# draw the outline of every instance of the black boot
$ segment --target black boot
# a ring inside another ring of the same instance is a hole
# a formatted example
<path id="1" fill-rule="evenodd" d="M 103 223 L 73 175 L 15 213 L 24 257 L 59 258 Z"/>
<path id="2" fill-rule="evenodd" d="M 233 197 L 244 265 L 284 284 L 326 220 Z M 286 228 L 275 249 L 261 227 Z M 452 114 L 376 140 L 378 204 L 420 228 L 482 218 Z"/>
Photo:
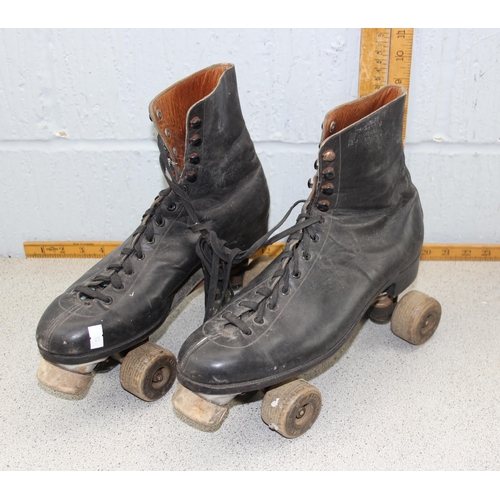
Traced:
<path id="1" fill-rule="evenodd" d="M 217 255 L 208 251 L 213 243 L 228 251 L 228 247 L 247 248 L 266 232 L 269 207 L 269 194 L 266 179 L 241 113 L 234 67 L 228 63 L 210 67 L 180 81 L 157 96 L 150 104 L 150 117 L 157 128 L 160 163 L 170 187 L 162 191 L 144 215 L 141 224 L 122 245 L 102 260 L 52 302 L 41 318 L 36 334 L 39 349 L 43 359 L 37 376 L 44 385 L 68 394 L 80 394 L 86 391 L 94 368 L 113 358 L 123 362 L 120 375 L 123 386 L 142 399 L 154 401 L 166 393 L 175 379 L 175 357 L 169 352 L 148 342 L 148 338 L 165 320 L 173 308 L 203 280 L 202 259 L 208 266 L 207 255 L 213 256 L 214 268 L 218 267 Z M 207 317 L 214 312 L 221 299 L 216 280 L 207 287 Z"/>
<path id="2" fill-rule="evenodd" d="M 378 321 L 388 320 L 392 314 L 397 296 L 411 284 L 417 275 L 423 238 L 423 216 L 418 194 L 405 165 L 402 141 L 402 120 L 406 92 L 399 86 L 386 86 L 374 94 L 333 109 L 325 117 L 312 192 L 288 238 L 284 251 L 267 268 L 224 307 L 186 340 L 178 355 L 178 379 L 181 384 L 173 399 L 175 407 L 190 418 L 194 418 L 189 409 L 196 392 L 212 403 L 224 404 L 234 395 L 275 386 L 296 377 L 335 354 L 348 339 L 366 312 Z M 287 437 L 295 437 L 306 431 L 314 421 L 321 405 L 320 393 L 302 380 L 267 392 L 262 411 L 264 421 Z M 431 336 L 439 322 L 440 310 L 438 302 L 413 291 L 396 306 L 393 324 L 394 332 L 413 343 L 421 343 Z M 199 423 L 216 425 L 224 413 L 213 409 L 211 417 Z"/>

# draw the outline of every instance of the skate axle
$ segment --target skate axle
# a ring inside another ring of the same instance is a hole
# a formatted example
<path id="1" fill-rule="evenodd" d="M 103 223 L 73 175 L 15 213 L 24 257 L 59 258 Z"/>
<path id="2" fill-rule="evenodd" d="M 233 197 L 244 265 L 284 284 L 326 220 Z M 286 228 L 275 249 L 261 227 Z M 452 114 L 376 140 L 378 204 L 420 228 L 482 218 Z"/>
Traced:
<path id="1" fill-rule="evenodd" d="M 397 302 L 397 297 L 392 296 L 386 293 L 381 293 L 377 298 L 370 307 L 367 313 L 370 320 L 376 323 L 382 324 L 387 322 L 391 317 Z"/>

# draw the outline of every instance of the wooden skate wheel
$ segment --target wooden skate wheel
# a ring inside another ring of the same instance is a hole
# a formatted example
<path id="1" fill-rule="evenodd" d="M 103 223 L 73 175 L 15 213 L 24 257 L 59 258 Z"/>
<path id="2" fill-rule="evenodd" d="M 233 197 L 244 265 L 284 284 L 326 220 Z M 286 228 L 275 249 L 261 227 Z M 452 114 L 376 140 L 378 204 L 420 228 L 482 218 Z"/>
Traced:
<path id="1" fill-rule="evenodd" d="M 426 342 L 433 334 L 437 329 L 441 316 L 441 306 L 437 300 L 422 293 L 417 291 L 411 291 L 400 300 L 397 305 L 392 316 L 391 327 L 394 334 L 412 344 L 416 345 L 420 345 Z"/>
<path id="2" fill-rule="evenodd" d="M 312 427 L 320 412 L 322 403 L 320 391 L 310 384 L 303 380 L 295 380 L 275 388 L 268 391 L 264 397 L 261 412 L 263 421 L 272 429 L 287 438 L 296 438 L 303 434 Z"/>
<path id="3" fill-rule="evenodd" d="M 133 394 L 139 398 L 149 402 L 157 400 L 164 396 L 172 386 L 176 378 L 176 368 L 177 362 L 175 357 L 170 351 L 166 350 L 155 344 L 148 342 L 131 350 L 124 358 L 120 371 L 120 380 L 124 389 Z"/>

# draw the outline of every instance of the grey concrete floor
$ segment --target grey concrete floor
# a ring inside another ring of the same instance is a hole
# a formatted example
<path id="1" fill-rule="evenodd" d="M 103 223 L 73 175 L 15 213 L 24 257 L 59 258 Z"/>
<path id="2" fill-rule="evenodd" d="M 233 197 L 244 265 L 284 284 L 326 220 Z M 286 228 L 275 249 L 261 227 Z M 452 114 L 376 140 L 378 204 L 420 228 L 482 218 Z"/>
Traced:
<path id="1" fill-rule="evenodd" d="M 412 287 L 433 296 L 441 302 L 444 313 L 438 330 L 429 342 L 417 348 L 392 335 L 389 326 L 362 322 L 353 340 L 332 359 L 304 375 L 321 391 L 323 399 L 322 413 L 310 431 L 295 440 L 288 440 L 267 428 L 260 418 L 260 400 L 233 406 L 218 432 L 205 433 L 185 423 L 173 410 L 170 393 L 155 403 L 142 402 L 121 388 L 118 368 L 95 376 L 89 392 L 82 398 L 61 396 L 39 385 L 35 375 L 40 359 L 34 338 L 37 322 L 49 303 L 96 261 L 88 259 L 0 259 L 0 439 L 0 471 L 62 470 L 165 470 L 170 471 L 317 470 L 321 471 L 500 470 L 500 262 L 422 262 L 418 278 Z M 152 338 L 176 354 L 186 336 L 201 323 L 203 315 L 203 295 L 197 291 L 179 307 Z"/>

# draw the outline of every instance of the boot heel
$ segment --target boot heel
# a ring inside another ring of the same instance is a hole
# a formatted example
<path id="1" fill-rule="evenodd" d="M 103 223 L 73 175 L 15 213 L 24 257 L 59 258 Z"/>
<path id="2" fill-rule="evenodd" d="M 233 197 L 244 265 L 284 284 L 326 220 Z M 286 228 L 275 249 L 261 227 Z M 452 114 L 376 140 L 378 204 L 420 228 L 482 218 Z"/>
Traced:
<path id="1" fill-rule="evenodd" d="M 408 268 L 400 273 L 394 281 L 387 291 L 388 294 L 396 297 L 412 284 L 416 277 L 418 273 L 420 258 L 417 258 Z"/>
<path id="2" fill-rule="evenodd" d="M 379 295 L 366 312 L 366 316 L 372 321 L 379 324 L 383 324 L 389 321 L 396 307 L 398 295 L 411 285 L 417 276 L 420 259 L 417 259 L 411 266 L 399 274 L 392 285 L 387 288 L 384 292 Z"/>

